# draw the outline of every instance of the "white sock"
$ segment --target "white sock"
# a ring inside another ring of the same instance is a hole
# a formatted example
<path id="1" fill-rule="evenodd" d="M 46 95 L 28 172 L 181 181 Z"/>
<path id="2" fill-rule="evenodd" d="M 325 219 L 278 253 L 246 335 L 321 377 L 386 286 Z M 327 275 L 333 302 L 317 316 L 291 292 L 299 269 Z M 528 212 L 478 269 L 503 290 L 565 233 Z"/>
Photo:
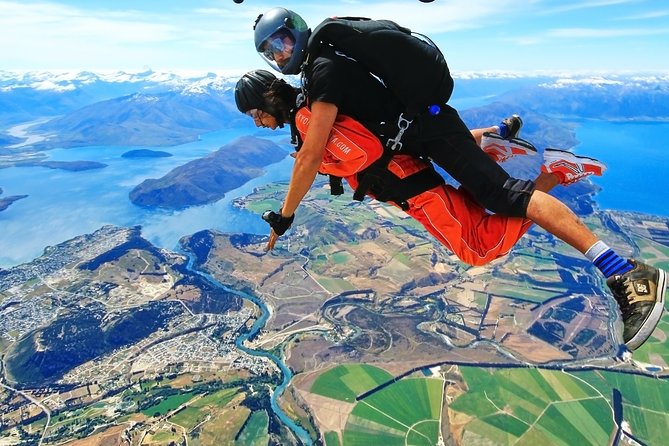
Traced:
<path id="1" fill-rule="evenodd" d="M 585 256 L 588 259 L 593 262 L 600 256 L 605 252 L 611 248 L 608 245 L 601 241 L 598 241 L 594 244 L 586 251 Z"/>

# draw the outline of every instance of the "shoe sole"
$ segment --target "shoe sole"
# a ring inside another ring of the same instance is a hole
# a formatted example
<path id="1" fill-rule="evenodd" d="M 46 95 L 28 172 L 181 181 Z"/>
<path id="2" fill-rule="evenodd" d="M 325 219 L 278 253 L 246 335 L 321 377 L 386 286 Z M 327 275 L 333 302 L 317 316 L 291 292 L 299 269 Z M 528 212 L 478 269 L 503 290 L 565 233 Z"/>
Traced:
<path id="1" fill-rule="evenodd" d="M 537 154 L 537 149 L 528 141 L 518 138 L 505 139 L 498 135 L 493 133 L 485 132 L 482 137 L 481 146 L 485 153 L 492 155 L 499 155 L 503 156 L 503 161 L 518 155 L 528 155 L 532 156 Z"/>
<path id="2" fill-rule="evenodd" d="M 628 349 L 632 351 L 637 349 L 649 338 L 659 322 L 664 312 L 664 308 L 666 285 L 666 274 L 664 270 L 658 268 L 658 278 L 656 302 L 646 321 L 645 320 L 640 329 L 629 341 L 625 343 Z"/>
<path id="3" fill-rule="evenodd" d="M 562 150 L 557 149 L 547 148 L 544 152 L 544 162 L 548 163 L 554 161 L 562 160 L 576 164 L 589 164 L 594 165 L 601 168 L 602 172 L 606 171 L 607 166 L 599 160 L 585 156 L 574 155 L 574 153 Z"/>

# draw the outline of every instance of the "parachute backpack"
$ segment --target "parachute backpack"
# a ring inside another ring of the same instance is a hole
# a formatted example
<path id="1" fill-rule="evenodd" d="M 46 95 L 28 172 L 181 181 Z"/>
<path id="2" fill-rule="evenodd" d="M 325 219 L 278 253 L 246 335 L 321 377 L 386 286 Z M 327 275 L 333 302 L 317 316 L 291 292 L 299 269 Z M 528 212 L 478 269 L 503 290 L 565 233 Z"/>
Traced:
<path id="1" fill-rule="evenodd" d="M 328 45 L 354 59 L 370 72 L 379 77 L 405 107 L 405 111 L 400 116 L 398 122 L 399 131 L 396 137 L 388 140 L 388 146 L 393 150 L 401 149 L 401 137 L 416 115 L 428 112 L 435 114 L 439 112 L 439 105 L 447 103 L 453 90 L 453 80 L 443 55 L 434 43 L 424 36 L 424 40 L 413 35 L 410 29 L 401 26 L 391 20 L 375 20 L 358 17 L 327 18 L 314 29 L 307 43 L 307 51 L 306 64 L 317 57 L 322 46 Z"/>

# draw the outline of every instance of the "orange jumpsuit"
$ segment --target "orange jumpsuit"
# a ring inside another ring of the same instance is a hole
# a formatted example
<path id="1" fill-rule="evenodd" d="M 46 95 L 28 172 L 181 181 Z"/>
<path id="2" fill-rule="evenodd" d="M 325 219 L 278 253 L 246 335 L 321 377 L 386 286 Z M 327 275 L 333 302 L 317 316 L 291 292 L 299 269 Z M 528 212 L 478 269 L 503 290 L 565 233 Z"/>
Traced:
<path id="1" fill-rule="evenodd" d="M 465 263 L 476 266 L 483 265 L 507 254 L 510 250 L 531 225 L 531 221 L 518 217 L 508 217 L 490 213 L 474 201 L 468 192 L 445 183 L 427 190 L 407 200 L 408 208 L 404 211 L 423 225 L 427 231 L 431 234 Z M 383 149 L 380 141 L 360 124 L 352 119 L 340 115 L 336 121 L 326 147 L 320 172 L 344 178 L 354 190 L 358 187 L 357 174 L 381 156 Z M 406 154 L 400 153 L 392 157 L 388 165 L 388 170 L 400 180 L 432 166 L 425 161 Z M 297 112 L 296 125 L 299 132 L 304 139 L 310 116 L 308 109 L 304 108 Z"/>

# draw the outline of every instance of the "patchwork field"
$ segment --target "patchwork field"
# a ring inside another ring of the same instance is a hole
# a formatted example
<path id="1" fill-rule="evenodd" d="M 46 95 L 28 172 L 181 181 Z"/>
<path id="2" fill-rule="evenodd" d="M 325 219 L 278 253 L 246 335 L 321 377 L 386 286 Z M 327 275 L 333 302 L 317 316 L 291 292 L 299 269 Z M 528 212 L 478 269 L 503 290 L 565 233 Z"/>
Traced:
<path id="1" fill-rule="evenodd" d="M 349 417 L 343 437 L 343 444 L 349 446 L 364 446 L 372 444 L 393 445 L 436 445 L 439 438 L 443 380 L 428 378 L 409 378 L 397 382 L 381 390 L 358 402 Z"/>
<path id="2" fill-rule="evenodd" d="M 325 433 L 326 446 L 353 445 L 367 446 L 372 444 L 395 445 L 435 445 L 439 439 L 443 384 L 443 380 L 430 378 L 408 378 L 392 383 L 356 402 L 356 397 L 392 379 L 392 375 L 384 370 L 370 365 L 360 364 L 338 365 L 320 376 L 311 384 L 310 393 L 348 403 L 352 409 L 345 423 L 340 424 L 342 431 L 337 432 L 331 431 Z"/>
<path id="3" fill-rule="evenodd" d="M 320 376 L 313 384 L 310 390 L 313 393 L 342 401 L 353 402 L 358 395 L 392 379 L 392 375 L 381 369 L 370 365 L 360 364 L 347 364 L 338 366 Z"/>
<path id="4" fill-rule="evenodd" d="M 469 390 L 455 399 L 448 407 L 452 414 L 465 414 L 471 418 L 462 431 L 460 440 L 465 444 L 489 441 L 501 445 L 519 444 L 586 445 L 606 445 L 615 429 L 612 398 L 613 389 L 619 390 L 623 397 L 623 419 L 628 422 L 633 435 L 648 444 L 663 444 L 669 427 L 669 383 L 645 377 L 627 374 L 597 371 L 583 372 L 569 372 L 533 369 L 499 369 L 492 371 L 480 368 L 461 367 L 461 373 Z M 658 391 L 658 385 L 664 390 Z"/>
<path id="5" fill-rule="evenodd" d="M 238 445 L 251 446 L 264 446 L 268 444 L 269 438 L 268 429 L 269 417 L 266 411 L 255 411 L 249 418 L 242 432 L 240 433 L 236 442 Z"/>

